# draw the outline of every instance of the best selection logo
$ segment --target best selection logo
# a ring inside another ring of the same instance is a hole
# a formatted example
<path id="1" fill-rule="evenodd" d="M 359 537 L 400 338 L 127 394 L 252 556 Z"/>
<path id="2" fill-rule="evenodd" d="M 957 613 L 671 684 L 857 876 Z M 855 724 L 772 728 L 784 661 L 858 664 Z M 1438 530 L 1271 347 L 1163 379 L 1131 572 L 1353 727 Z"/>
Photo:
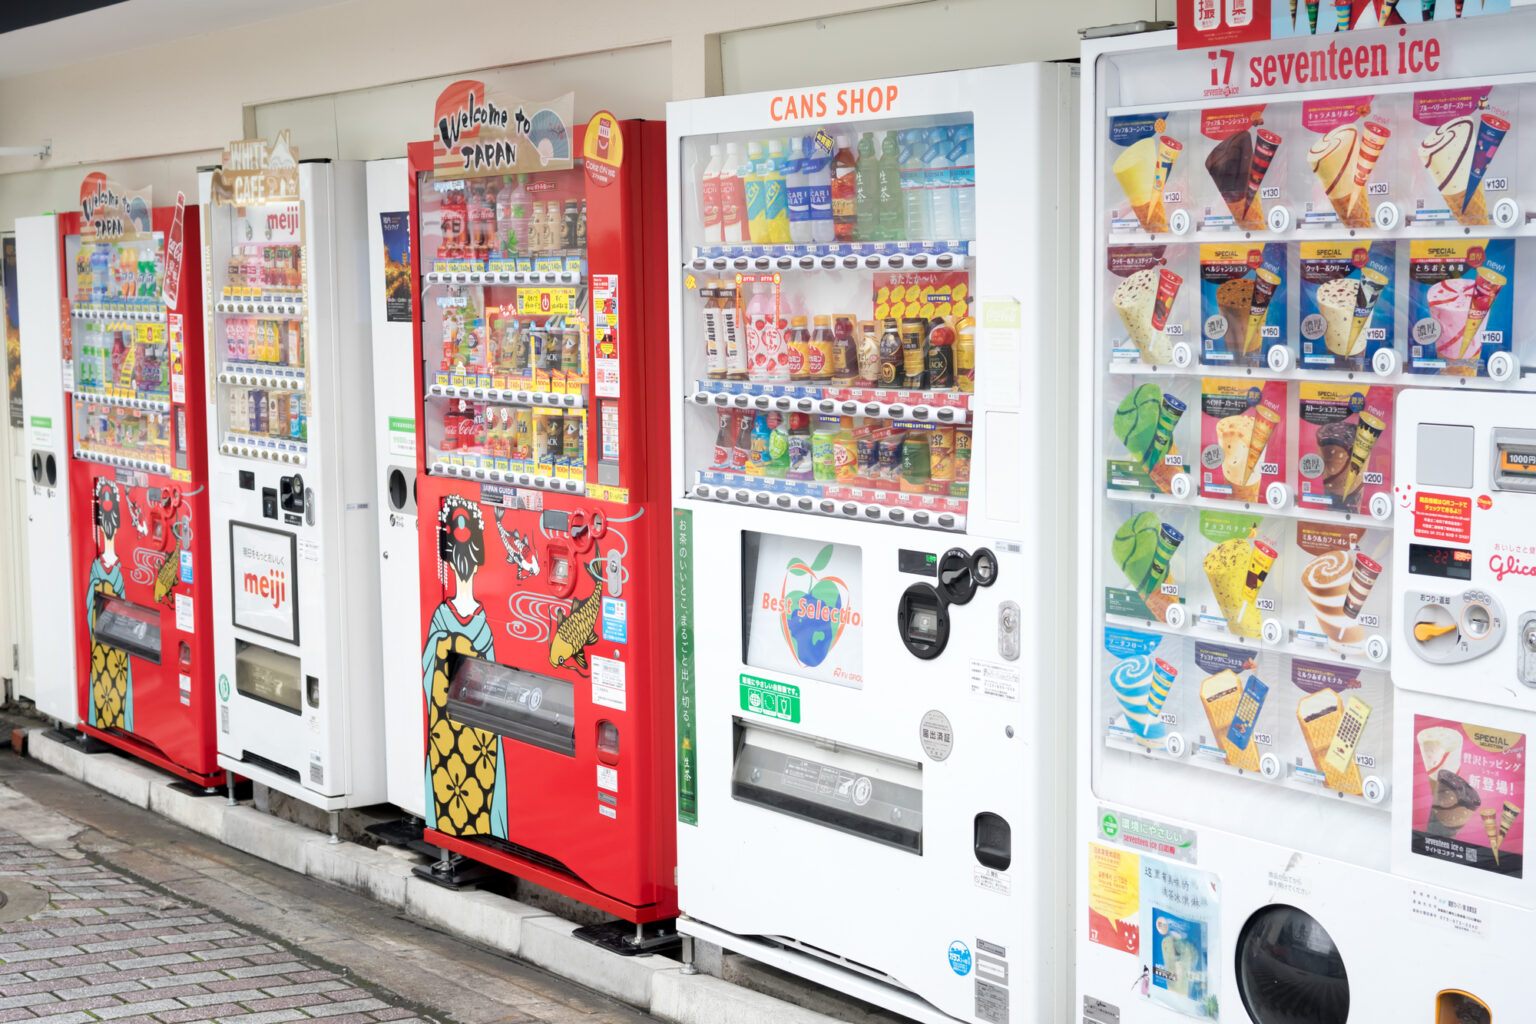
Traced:
<path id="1" fill-rule="evenodd" d="M 846 581 L 834 575 L 820 576 L 832 560 L 835 545 L 827 544 L 809 564 L 799 556 L 789 560 L 778 597 L 765 590 L 761 595 L 761 608 L 779 614 L 782 633 L 795 662 L 805 667 L 817 667 L 825 661 L 849 627 L 861 627 L 862 620 Z"/>

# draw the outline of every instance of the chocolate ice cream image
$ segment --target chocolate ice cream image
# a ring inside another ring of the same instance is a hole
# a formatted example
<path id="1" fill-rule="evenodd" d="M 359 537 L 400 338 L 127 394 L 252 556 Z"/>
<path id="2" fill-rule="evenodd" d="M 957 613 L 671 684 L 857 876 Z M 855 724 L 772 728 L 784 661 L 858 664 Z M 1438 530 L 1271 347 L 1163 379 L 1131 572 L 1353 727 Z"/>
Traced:
<path id="1" fill-rule="evenodd" d="M 1436 776 L 1437 785 L 1428 823 L 1428 832 L 1432 835 L 1445 838 L 1453 837 L 1461 830 L 1477 811 L 1481 803 L 1480 795 L 1468 782 L 1456 773 L 1443 768 Z"/>
<path id="2" fill-rule="evenodd" d="M 1217 144 L 1205 159 L 1206 167 L 1234 218 L 1240 221 L 1244 218 L 1248 199 L 1247 189 L 1253 157 L 1253 145 L 1248 131 L 1239 131 Z"/>
<path id="3" fill-rule="evenodd" d="M 1325 493 L 1338 497 L 1344 497 L 1349 477 L 1350 458 L 1356 431 L 1355 424 L 1346 421 L 1323 425 L 1318 429 L 1316 437 L 1319 453 L 1324 461 L 1322 479 Z"/>

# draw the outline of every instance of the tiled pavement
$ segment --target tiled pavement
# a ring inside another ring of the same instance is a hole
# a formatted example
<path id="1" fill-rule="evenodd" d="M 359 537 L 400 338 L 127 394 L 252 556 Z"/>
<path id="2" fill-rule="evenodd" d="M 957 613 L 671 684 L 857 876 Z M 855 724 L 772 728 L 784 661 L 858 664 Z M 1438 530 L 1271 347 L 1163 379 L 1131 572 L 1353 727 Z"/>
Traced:
<path id="1" fill-rule="evenodd" d="M 81 1024 L 109 1020 L 127 1024 L 190 1024 L 208 1020 L 222 1024 L 268 1024 L 317 1018 L 329 1024 L 368 1024 L 385 1021 L 420 1024 L 417 1009 L 393 1004 L 390 995 L 316 964 L 295 950 L 104 865 L 35 847 L 13 832 L 0 830 L 0 888 L 17 879 L 43 890 L 49 902 L 45 909 L 23 920 L 0 924 L 0 1023 L 22 1021 L 38 1024 Z"/>

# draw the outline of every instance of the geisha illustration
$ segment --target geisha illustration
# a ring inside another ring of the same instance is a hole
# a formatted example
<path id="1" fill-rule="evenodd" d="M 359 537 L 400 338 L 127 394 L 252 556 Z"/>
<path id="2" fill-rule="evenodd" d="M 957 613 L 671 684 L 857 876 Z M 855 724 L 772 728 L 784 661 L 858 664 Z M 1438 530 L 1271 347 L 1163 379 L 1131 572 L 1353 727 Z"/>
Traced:
<path id="1" fill-rule="evenodd" d="M 97 480 L 94 497 L 96 524 L 100 534 L 99 554 L 92 564 L 86 596 L 87 618 L 91 633 L 90 694 L 89 724 L 97 728 L 133 730 L 132 675 L 129 655 L 123 650 L 95 640 L 95 632 L 98 595 L 114 598 L 124 598 L 125 590 L 121 563 L 115 550 L 115 540 L 121 521 L 123 497 L 116 481 L 103 478 Z"/>
<path id="2" fill-rule="evenodd" d="M 453 721 L 447 711 L 451 672 L 456 657 L 473 657 L 495 661 L 494 638 L 486 613 L 473 591 L 474 578 L 485 562 L 484 521 L 477 503 L 456 495 L 446 497 L 439 515 L 439 554 L 454 575 L 454 593 L 437 606 L 431 617 L 423 653 L 423 682 L 427 704 L 427 734 L 426 821 L 437 831 L 456 836 L 488 835 L 507 838 L 506 804 L 497 798 L 505 785 L 505 771 L 500 754 L 500 738 L 492 733 Z"/>

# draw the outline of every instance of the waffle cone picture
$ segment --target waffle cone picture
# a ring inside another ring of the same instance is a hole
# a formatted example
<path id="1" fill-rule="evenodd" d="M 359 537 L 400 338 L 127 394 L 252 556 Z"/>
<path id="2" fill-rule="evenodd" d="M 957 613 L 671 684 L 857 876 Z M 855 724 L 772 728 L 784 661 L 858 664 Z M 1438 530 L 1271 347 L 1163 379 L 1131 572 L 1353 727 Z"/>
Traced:
<path id="1" fill-rule="evenodd" d="M 1441 192 L 1448 207 L 1459 222 L 1469 225 L 1478 226 L 1488 224 L 1489 217 L 1482 188 L 1478 187 L 1472 194 L 1470 200 L 1466 200 L 1466 192 Z M 1463 210 L 1464 199 L 1467 204 Z"/>
<path id="2" fill-rule="evenodd" d="M 1338 772 L 1325 763 L 1328 752 L 1343 718 L 1343 701 L 1336 691 L 1325 688 L 1301 698 L 1297 706 L 1297 720 L 1316 768 L 1324 774 L 1326 786 L 1330 789 L 1351 795 L 1361 795 L 1362 787 L 1358 766 L 1351 759 L 1347 772 Z"/>
<path id="3" fill-rule="evenodd" d="M 1224 753 L 1227 764 L 1241 769 L 1257 771 L 1259 767 L 1259 757 L 1256 743 L 1249 742 L 1247 749 L 1238 749 L 1226 736 L 1242 696 L 1243 686 L 1241 678 L 1230 669 L 1205 678 L 1201 686 L 1200 699 L 1215 739 Z"/>

